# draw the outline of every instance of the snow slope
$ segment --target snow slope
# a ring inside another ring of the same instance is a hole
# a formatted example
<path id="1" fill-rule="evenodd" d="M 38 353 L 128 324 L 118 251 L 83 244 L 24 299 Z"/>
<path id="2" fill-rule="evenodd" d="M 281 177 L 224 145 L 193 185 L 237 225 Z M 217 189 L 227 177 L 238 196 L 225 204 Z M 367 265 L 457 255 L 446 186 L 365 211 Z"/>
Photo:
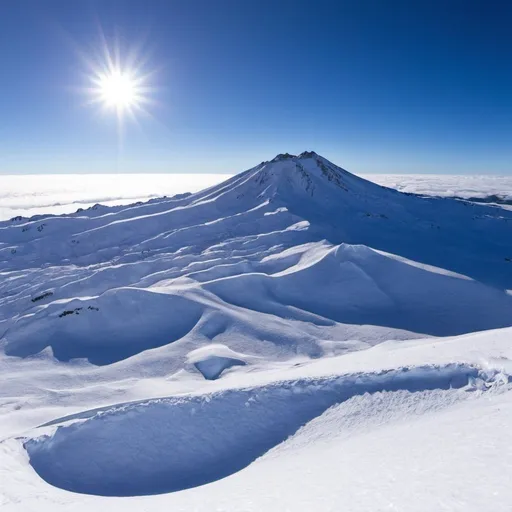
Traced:
<path id="1" fill-rule="evenodd" d="M 508 469 L 507 459 L 495 462 L 495 478 L 480 495 L 473 487 L 465 499 L 445 488 L 433 468 L 434 430 L 441 432 L 445 443 L 455 435 L 459 417 L 474 416 L 474 411 L 494 411 L 490 423 L 497 435 L 488 442 L 489 454 L 507 450 L 500 425 L 511 420 L 508 400 L 512 314 L 512 211 L 449 198 L 427 198 L 388 189 L 354 176 L 311 151 L 295 156 L 284 154 L 203 191 L 129 206 L 96 206 L 73 214 L 14 219 L 0 224 L 0 474 L 4 503 L 14 510 L 103 507 L 102 496 L 128 496 L 109 502 L 109 507 L 190 510 L 268 510 L 300 509 L 298 501 L 322 510 L 335 510 L 342 495 L 349 510 L 411 510 L 426 503 L 449 510 L 465 510 L 496 485 L 495 511 L 511 497 L 498 473 Z M 445 478 L 454 485 L 453 468 L 464 473 L 475 443 L 469 435 L 466 444 L 446 456 Z M 362 482 L 387 461 L 391 477 L 361 497 Z M 413 502 L 410 492 L 426 474 L 438 497 Z M 406 444 L 414 445 L 425 470 L 407 457 Z M 392 432 L 410 425 L 403 447 Z M 410 480 L 406 492 L 400 493 L 396 477 Z M 360 467 L 362 479 L 348 467 Z M 476 421 L 477 436 L 485 425 Z"/>
<path id="2" fill-rule="evenodd" d="M 112 510 L 307 510 L 314 506 L 320 510 L 414 510 L 480 510 L 485 505 L 499 511 L 507 511 L 512 497 L 509 484 L 510 460 L 509 426 L 512 421 L 510 328 L 447 339 L 384 343 L 371 349 L 299 365 L 289 365 L 253 373 L 233 374 L 181 394 L 173 383 L 168 383 L 169 398 L 123 403 L 52 420 L 47 426 L 26 429 L 0 443 L 0 472 L 5 510 L 85 510 L 107 506 Z"/>

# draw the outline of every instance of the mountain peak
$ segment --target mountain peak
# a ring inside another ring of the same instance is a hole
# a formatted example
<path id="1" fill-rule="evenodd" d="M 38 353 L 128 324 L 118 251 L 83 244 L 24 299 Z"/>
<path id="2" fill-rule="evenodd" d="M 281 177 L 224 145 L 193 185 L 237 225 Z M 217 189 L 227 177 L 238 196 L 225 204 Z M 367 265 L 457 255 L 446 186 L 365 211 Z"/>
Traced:
<path id="1" fill-rule="evenodd" d="M 297 157 L 300 158 L 312 158 L 319 157 L 319 156 L 316 152 L 312 151 L 304 151 Z"/>
<path id="2" fill-rule="evenodd" d="M 312 197 L 315 193 L 315 189 L 321 190 L 322 197 L 329 193 L 328 189 L 333 186 L 346 192 L 349 188 L 349 184 L 353 181 L 364 181 L 330 162 L 313 151 L 304 151 L 298 155 L 287 153 L 281 153 L 268 162 L 263 162 L 256 171 L 256 179 L 259 184 L 265 186 L 265 194 L 273 194 L 280 190 L 279 195 L 285 190 L 288 197 L 293 189 L 294 194 L 305 191 Z M 379 186 L 366 182 L 370 188 Z M 360 188 L 356 184 L 353 189 Z"/>
<path id="3" fill-rule="evenodd" d="M 291 160 L 297 157 L 295 155 L 287 153 L 281 153 L 277 155 L 269 162 L 278 162 L 287 160 Z"/>
<path id="4" fill-rule="evenodd" d="M 313 151 L 305 151 L 301 153 L 298 156 L 293 154 L 287 153 L 281 153 L 277 155 L 270 161 L 273 162 L 278 162 L 288 160 L 298 159 L 313 158 L 318 157 L 319 155 Z"/>

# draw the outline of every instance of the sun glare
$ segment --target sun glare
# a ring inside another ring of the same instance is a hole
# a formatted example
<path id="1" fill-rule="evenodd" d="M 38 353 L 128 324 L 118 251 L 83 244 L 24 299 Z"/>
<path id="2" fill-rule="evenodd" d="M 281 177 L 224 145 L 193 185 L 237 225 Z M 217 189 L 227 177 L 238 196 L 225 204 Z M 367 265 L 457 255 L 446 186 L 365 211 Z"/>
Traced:
<path id="1" fill-rule="evenodd" d="M 154 122 L 155 118 L 150 111 L 157 103 L 155 97 L 158 90 L 153 82 L 157 73 L 156 69 L 150 66 L 150 53 L 143 41 L 134 42 L 122 51 L 118 40 L 114 40 L 109 44 L 100 26 L 99 41 L 96 51 L 83 51 L 79 53 L 85 65 L 84 78 L 88 85 L 79 88 L 81 93 L 86 95 L 85 105 L 99 107 L 98 112 L 105 118 L 109 117 L 116 120 L 119 151 L 123 149 L 127 125 L 132 124 L 141 129 L 142 125 L 139 121 Z"/>
<path id="2" fill-rule="evenodd" d="M 143 115 L 149 114 L 145 108 L 153 103 L 151 94 L 154 90 L 148 82 L 154 72 L 147 69 L 145 57 L 134 51 L 127 51 L 123 59 L 117 43 L 111 48 L 104 42 L 101 49 L 103 51 L 94 57 L 84 58 L 89 69 L 88 75 L 89 85 L 86 90 L 89 99 L 87 104 L 97 104 L 104 113 L 114 113 L 118 119 L 120 128 L 128 118 L 135 122 L 138 114 Z"/>
<path id="3" fill-rule="evenodd" d="M 94 101 L 101 104 L 105 109 L 115 109 L 119 114 L 127 111 L 133 114 L 133 110 L 138 110 L 148 100 L 145 96 L 145 90 L 143 82 L 143 78 L 136 76 L 134 72 L 126 71 L 115 68 L 97 74 L 93 79 L 94 86 L 93 91 Z"/>
<path id="4" fill-rule="evenodd" d="M 136 105 L 140 96 L 140 92 L 137 88 L 137 81 L 129 74 L 116 70 L 107 74 L 100 76 L 98 80 L 98 92 L 105 106 L 118 109 L 122 109 Z"/>

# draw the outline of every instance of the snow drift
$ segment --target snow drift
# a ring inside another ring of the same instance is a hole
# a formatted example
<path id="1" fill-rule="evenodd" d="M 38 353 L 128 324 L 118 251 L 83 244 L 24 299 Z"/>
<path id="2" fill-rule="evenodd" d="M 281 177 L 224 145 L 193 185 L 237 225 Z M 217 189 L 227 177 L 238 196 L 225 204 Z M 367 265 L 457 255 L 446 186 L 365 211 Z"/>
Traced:
<path id="1" fill-rule="evenodd" d="M 429 367 L 405 369 L 377 374 L 359 374 L 327 379 L 283 383 L 258 389 L 230 391 L 210 396 L 158 400 L 131 405 L 127 404 L 94 414 L 83 422 L 57 428 L 55 434 L 26 442 L 31 465 L 49 483 L 71 491 L 110 496 L 132 496 L 176 491 L 218 480 L 241 469 L 292 434 L 300 427 L 332 406 L 356 395 L 386 391 L 406 390 L 410 392 L 437 389 L 459 388 L 467 385 L 470 378 L 479 378 L 478 369 L 461 365 L 449 365 L 445 367 Z"/>

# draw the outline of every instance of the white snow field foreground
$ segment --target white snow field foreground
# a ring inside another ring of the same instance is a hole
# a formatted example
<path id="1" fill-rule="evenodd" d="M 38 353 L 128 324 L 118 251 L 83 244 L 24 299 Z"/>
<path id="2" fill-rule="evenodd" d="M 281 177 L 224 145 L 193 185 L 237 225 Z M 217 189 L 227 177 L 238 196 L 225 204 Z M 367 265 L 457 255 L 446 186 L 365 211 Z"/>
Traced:
<path id="1" fill-rule="evenodd" d="M 356 511 L 511 510 L 512 445 L 510 438 L 512 415 L 512 210 L 456 199 L 423 197 L 385 188 L 348 173 L 311 151 L 298 156 L 280 155 L 205 191 L 128 206 L 96 207 L 66 215 L 19 218 L 0 223 L 0 501 L 1 510 L 220 511 Z"/>

